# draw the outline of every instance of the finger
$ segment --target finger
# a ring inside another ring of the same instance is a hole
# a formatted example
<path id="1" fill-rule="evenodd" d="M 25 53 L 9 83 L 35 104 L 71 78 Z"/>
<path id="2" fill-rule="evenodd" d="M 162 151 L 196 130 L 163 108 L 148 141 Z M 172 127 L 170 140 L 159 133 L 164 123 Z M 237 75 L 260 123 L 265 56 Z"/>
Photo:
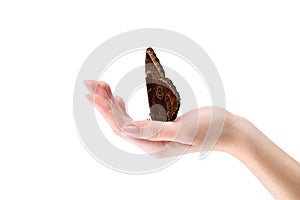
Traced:
<path id="1" fill-rule="evenodd" d="M 126 113 L 126 109 L 124 100 L 119 96 L 117 96 L 115 97 L 116 101 L 124 113 Z"/>
<path id="2" fill-rule="evenodd" d="M 107 114 L 112 111 L 111 110 L 112 106 L 111 105 L 111 101 L 106 98 L 102 95 L 99 95 L 95 93 L 90 93 L 92 94 L 87 94 L 86 96 L 94 105 L 102 114 Z"/>
<path id="3" fill-rule="evenodd" d="M 132 119 L 126 115 L 123 115 L 125 114 L 119 110 L 121 109 L 116 109 L 111 100 L 109 100 L 101 95 L 100 95 L 93 93 L 93 94 L 86 95 L 91 101 L 97 109 L 103 116 L 109 124 L 114 131 L 115 133 L 119 135 L 121 132 L 121 128 L 124 124 L 131 123 L 132 121 Z"/>
<path id="4" fill-rule="evenodd" d="M 90 92 L 97 93 L 96 91 L 97 87 L 97 83 L 98 84 L 96 81 L 92 80 L 85 80 L 84 83 L 87 88 Z"/>
<path id="5" fill-rule="evenodd" d="M 106 100 L 111 100 L 111 106 L 116 109 L 116 111 L 122 110 L 121 111 L 125 114 L 126 114 L 125 107 L 125 105 L 121 98 L 119 96 L 119 102 L 116 102 L 112 95 L 111 90 L 108 84 L 102 81 L 98 82 L 93 80 L 86 80 L 84 82 L 87 88 L 93 93 L 95 93 L 104 97 L 108 99 Z M 121 106 L 123 107 L 120 107 Z"/>
<path id="6" fill-rule="evenodd" d="M 87 88 L 91 93 L 95 93 L 103 96 L 104 97 L 108 98 L 109 99 L 112 97 L 108 95 L 104 88 L 102 88 L 101 83 L 100 85 L 97 81 L 91 80 L 85 80 L 84 83 Z"/>
<path id="7" fill-rule="evenodd" d="M 110 87 L 106 82 L 102 81 L 101 81 L 97 83 L 101 84 L 100 85 L 102 89 L 103 88 L 106 93 L 109 97 L 110 98 L 112 98 L 112 93 Z"/>
<path id="8" fill-rule="evenodd" d="M 119 96 L 115 96 L 117 97 L 112 97 L 112 101 L 113 107 L 120 111 L 129 119 L 128 121 L 132 122 L 133 120 L 128 114 L 126 111 L 126 108 L 124 100 Z"/>

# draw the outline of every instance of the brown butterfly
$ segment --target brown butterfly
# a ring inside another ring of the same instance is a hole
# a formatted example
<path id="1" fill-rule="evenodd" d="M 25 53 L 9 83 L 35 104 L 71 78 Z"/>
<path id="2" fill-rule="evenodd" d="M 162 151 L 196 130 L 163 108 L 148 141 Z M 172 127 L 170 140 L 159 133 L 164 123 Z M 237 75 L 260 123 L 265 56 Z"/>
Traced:
<path id="1" fill-rule="evenodd" d="M 145 65 L 146 83 L 147 87 L 148 99 L 150 110 L 150 116 L 152 120 L 161 121 L 172 121 L 176 119 L 177 115 L 180 105 L 180 96 L 176 89 L 171 80 L 165 77 L 165 73 L 163 68 L 153 49 L 151 48 L 147 48 L 146 53 Z"/>

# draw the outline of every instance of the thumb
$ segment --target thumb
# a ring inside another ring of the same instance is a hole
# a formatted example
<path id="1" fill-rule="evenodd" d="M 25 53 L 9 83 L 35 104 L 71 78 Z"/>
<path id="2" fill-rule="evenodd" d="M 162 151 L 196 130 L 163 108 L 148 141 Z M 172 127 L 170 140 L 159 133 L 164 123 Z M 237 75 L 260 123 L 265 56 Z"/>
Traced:
<path id="1" fill-rule="evenodd" d="M 144 120 L 142 121 L 136 121 L 131 124 L 126 124 L 126 125 L 122 127 L 122 133 L 127 136 L 136 138 L 149 140 L 154 141 L 174 141 L 183 143 L 181 139 L 183 130 L 180 127 L 181 124 L 180 121 L 170 122 L 164 122 L 156 121 Z"/>

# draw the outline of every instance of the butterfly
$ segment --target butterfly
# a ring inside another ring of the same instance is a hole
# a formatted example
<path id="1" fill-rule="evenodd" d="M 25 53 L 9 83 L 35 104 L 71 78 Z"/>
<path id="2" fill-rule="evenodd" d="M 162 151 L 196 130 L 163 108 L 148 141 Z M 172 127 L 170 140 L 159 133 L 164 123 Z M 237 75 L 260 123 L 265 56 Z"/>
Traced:
<path id="1" fill-rule="evenodd" d="M 176 119 L 177 115 L 180 105 L 180 96 L 178 92 L 172 82 L 169 78 L 165 77 L 165 72 L 162 66 L 153 49 L 149 47 L 146 51 L 145 66 L 146 85 L 147 87 L 148 100 L 150 111 L 150 116 L 152 120 L 159 121 L 172 121 Z"/>

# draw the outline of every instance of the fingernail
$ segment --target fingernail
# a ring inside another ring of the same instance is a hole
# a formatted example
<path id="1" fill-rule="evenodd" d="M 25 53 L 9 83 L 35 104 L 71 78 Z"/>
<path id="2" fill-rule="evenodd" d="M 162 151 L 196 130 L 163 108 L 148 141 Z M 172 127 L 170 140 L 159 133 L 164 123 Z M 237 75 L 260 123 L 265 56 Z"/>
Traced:
<path id="1" fill-rule="evenodd" d="M 86 96 L 86 97 L 89 101 L 89 102 L 93 103 L 91 94 L 88 94 L 84 96 Z"/>
<path id="2" fill-rule="evenodd" d="M 125 135 L 134 137 L 138 137 L 139 135 L 139 128 L 135 126 L 130 125 L 128 126 L 124 126 L 122 127 L 122 131 Z"/>
<path id="3" fill-rule="evenodd" d="M 85 80 L 84 83 L 86 87 L 87 87 L 90 92 L 94 92 L 96 89 L 97 84 L 96 81 L 90 80 Z"/>
<path id="4" fill-rule="evenodd" d="M 102 85 L 106 85 L 106 82 L 102 81 L 99 81 L 99 83 L 102 87 Z"/>

